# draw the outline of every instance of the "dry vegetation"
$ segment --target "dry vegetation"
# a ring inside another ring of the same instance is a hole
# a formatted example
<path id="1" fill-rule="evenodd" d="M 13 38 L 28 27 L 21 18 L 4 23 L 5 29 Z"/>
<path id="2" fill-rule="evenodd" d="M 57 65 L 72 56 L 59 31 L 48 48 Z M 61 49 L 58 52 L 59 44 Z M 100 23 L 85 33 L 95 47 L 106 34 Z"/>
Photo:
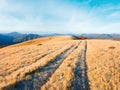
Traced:
<path id="1" fill-rule="evenodd" d="M 71 82 L 75 75 L 74 76 L 74 71 L 76 67 L 76 63 L 80 60 L 79 59 L 78 57 L 82 49 L 84 49 L 85 44 L 83 41 L 71 54 L 67 57 L 61 65 L 52 76 L 48 82 L 42 87 L 42 90 L 49 90 L 47 89 L 54 90 L 63 90 L 61 89 L 65 90 L 69 89 L 71 86 Z"/>
<path id="2" fill-rule="evenodd" d="M 120 87 L 120 69 L 119 71 L 120 67 L 120 43 L 119 41 L 103 40 L 90 40 L 92 41 L 88 41 L 87 59 L 88 69 L 88 75 L 90 82 L 90 86 L 91 90 L 118 90 L 120 89 L 119 85 Z"/>
<path id="3" fill-rule="evenodd" d="M 120 42 L 118 41 L 104 40 L 81 40 L 83 41 L 77 40 L 73 40 L 73 38 L 69 36 L 56 36 L 52 37 L 49 37 L 33 40 L 19 44 L 10 46 L 3 48 L 0 49 L 0 89 L 19 90 L 40 90 L 38 89 L 45 90 L 90 90 L 88 89 L 95 90 L 119 90 L 120 73 L 119 69 L 120 61 Z"/>
<path id="4" fill-rule="evenodd" d="M 17 46 L 29 45 L 33 44 L 31 45 L 36 44 L 41 44 L 55 42 L 60 41 L 73 40 L 73 37 L 69 36 L 49 36 L 51 37 L 47 37 L 39 38 L 34 40 L 30 40 L 26 42 L 20 44 L 14 45 Z"/>

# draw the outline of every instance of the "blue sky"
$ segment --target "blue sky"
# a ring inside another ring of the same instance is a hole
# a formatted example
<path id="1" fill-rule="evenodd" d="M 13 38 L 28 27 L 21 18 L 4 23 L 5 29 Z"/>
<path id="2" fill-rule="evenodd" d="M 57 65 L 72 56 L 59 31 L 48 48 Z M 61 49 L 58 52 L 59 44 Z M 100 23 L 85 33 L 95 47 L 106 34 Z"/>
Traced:
<path id="1" fill-rule="evenodd" d="M 120 33 L 120 0 L 0 0 L 0 33 L 10 32 L 15 31 L 25 33 Z"/>

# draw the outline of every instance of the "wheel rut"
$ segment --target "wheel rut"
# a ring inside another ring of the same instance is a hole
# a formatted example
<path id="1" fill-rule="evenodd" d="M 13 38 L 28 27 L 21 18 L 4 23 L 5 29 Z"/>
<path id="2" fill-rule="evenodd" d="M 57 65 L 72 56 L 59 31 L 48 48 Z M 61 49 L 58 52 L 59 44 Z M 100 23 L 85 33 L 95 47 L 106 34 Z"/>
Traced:
<path id="1" fill-rule="evenodd" d="M 72 46 L 66 50 L 61 54 L 58 56 L 57 56 L 55 60 L 49 63 L 44 67 L 42 68 L 38 68 L 35 72 L 31 73 L 30 73 L 27 75 L 28 77 L 27 81 L 25 77 L 23 80 L 22 80 L 18 82 L 14 85 L 10 86 L 10 89 L 15 90 L 40 90 L 41 86 L 43 86 L 49 79 L 53 73 L 54 73 L 64 60 L 65 59 L 66 59 L 68 55 L 74 51 L 79 46 L 81 42 L 78 43 Z"/>
<path id="2" fill-rule="evenodd" d="M 82 49 L 78 57 L 79 59 L 79 60 L 76 64 L 77 68 L 76 66 L 74 73 L 75 73 L 75 78 L 73 79 L 72 86 L 71 85 L 72 90 L 90 90 L 89 86 L 89 82 L 87 74 L 87 69 L 88 69 L 86 61 L 86 57 L 87 47 L 87 41 L 85 41 L 85 44 L 84 49 Z"/>

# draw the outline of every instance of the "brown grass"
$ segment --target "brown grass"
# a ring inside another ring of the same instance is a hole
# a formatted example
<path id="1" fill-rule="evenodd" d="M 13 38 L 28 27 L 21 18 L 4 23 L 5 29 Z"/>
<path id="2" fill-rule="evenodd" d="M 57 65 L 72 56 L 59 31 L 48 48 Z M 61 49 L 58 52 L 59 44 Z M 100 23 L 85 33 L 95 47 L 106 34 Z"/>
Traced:
<path id="1" fill-rule="evenodd" d="M 120 59 L 120 46 L 119 48 L 120 42 L 116 41 L 98 40 L 100 41 L 96 40 L 92 41 L 93 40 L 89 41 L 88 42 L 88 49 L 87 56 L 88 70 L 88 74 L 90 82 L 90 86 L 91 90 L 119 90 L 119 83 L 120 85 L 119 80 L 120 76 L 119 67 L 120 61 L 119 63 Z"/>
<path id="2" fill-rule="evenodd" d="M 117 47 L 111 46 L 107 47 L 110 49 L 115 49 Z"/>
<path id="3" fill-rule="evenodd" d="M 76 64 L 79 60 L 78 61 L 78 56 L 81 51 L 84 47 L 84 44 L 86 43 L 82 42 L 78 48 L 74 50 L 75 51 L 71 53 L 64 61 L 61 65 L 52 76 L 48 82 L 40 89 L 43 90 L 49 90 L 47 89 L 52 90 L 66 90 L 70 89 L 71 85 L 71 83 L 75 75 L 74 74 L 74 69 L 76 68 Z"/>
<path id="4" fill-rule="evenodd" d="M 40 39 L 33 40 L 19 44 L 6 47 L 0 49 L 0 90 L 4 87 L 8 87 L 15 84 L 24 78 L 29 81 L 33 79 L 29 74 L 35 71 L 40 67 L 44 67 L 50 63 L 50 62 L 55 60 L 58 55 L 59 55 L 72 46 L 77 44 L 77 43 L 81 41 L 77 40 L 72 40 L 72 37 L 66 36 L 58 36 L 53 37 L 48 37 Z M 91 39 L 93 40 L 87 40 L 87 50 L 86 61 L 88 68 L 87 74 L 89 81 L 90 89 L 93 90 L 119 90 L 119 82 L 120 74 L 119 70 L 120 58 L 120 42 L 118 41 L 104 40 L 97 40 Z M 43 90 L 67 90 L 71 89 L 73 80 L 75 77 L 75 70 L 77 66 L 75 65 L 82 60 L 78 57 L 83 49 L 85 48 L 85 42 L 83 39 L 82 42 L 67 58 L 63 60 L 62 64 L 58 67 L 52 75 L 47 81 L 41 88 Z M 84 65 L 81 63 L 82 64 L 80 68 L 83 69 Z M 39 73 L 39 76 L 41 76 L 41 73 Z"/>
<path id="5" fill-rule="evenodd" d="M 29 75 L 27 75 L 26 78 L 26 80 L 31 80 L 33 78 Z"/>
<path id="6" fill-rule="evenodd" d="M 74 42 L 75 41 L 66 42 L 62 41 L 58 43 L 52 43 L 45 45 L 40 46 L 34 45 L 25 46 L 17 47 L 11 47 L 11 48 L 9 47 L 2 49 L 2 52 L 0 52 L 1 69 L 0 72 L 1 78 L 4 78 L 0 80 L 2 82 L 0 82 L 2 87 L 4 87 L 8 85 L 13 84 L 20 80 L 24 77 L 25 77 L 25 75 L 36 70 L 37 70 L 38 67 L 43 67 L 51 61 L 55 59 L 58 55 L 65 51 L 66 49 L 70 47 L 75 43 L 77 43 L 76 41 Z M 44 57 L 40 57 L 45 54 L 46 56 Z M 63 46 L 64 44 L 64 48 Z M 48 52 L 48 56 L 47 54 Z"/>
<path id="7" fill-rule="evenodd" d="M 44 37 L 32 40 L 30 40 L 26 42 L 24 42 L 20 44 L 15 45 L 16 46 L 28 45 L 37 44 L 49 43 L 54 42 L 55 43 L 56 42 L 69 40 L 73 40 L 73 37 L 71 36 L 51 36 L 49 37 Z M 13 46 L 14 46 L 14 45 L 13 45 Z"/>

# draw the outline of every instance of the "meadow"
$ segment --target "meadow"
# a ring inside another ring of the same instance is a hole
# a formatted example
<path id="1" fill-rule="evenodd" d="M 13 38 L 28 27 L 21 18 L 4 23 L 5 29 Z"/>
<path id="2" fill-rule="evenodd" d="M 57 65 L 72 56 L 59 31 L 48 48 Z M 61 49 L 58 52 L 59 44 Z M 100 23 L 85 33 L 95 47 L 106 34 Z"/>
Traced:
<path id="1" fill-rule="evenodd" d="M 119 90 L 120 82 L 119 84 L 120 78 L 120 69 L 119 71 L 120 63 L 120 43 L 119 41 L 96 39 L 74 40 L 73 37 L 69 36 L 52 36 L 54 37 L 49 37 L 32 40 L 22 43 L 5 47 L 0 49 L 0 89 L 3 90 Z"/>

